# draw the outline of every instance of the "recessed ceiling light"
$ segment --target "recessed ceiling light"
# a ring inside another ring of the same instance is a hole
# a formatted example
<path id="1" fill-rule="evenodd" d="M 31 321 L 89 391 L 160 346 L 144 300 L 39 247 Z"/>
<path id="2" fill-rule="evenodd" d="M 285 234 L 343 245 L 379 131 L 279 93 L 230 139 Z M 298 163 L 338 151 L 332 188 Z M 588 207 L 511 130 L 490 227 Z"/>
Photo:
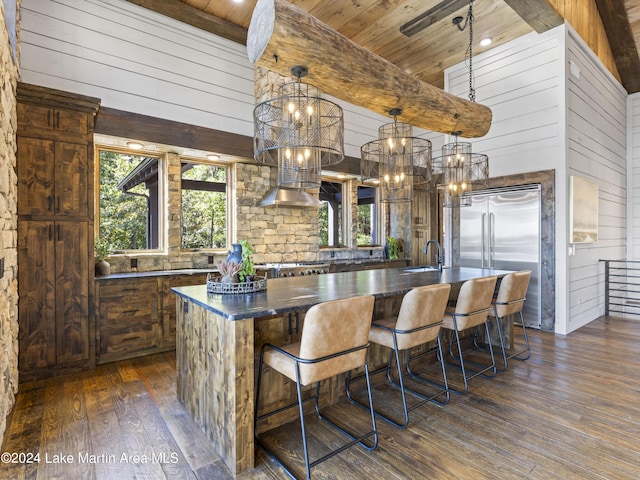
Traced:
<path id="1" fill-rule="evenodd" d="M 127 147 L 137 150 L 143 148 L 143 144 L 138 142 L 127 142 Z"/>
<path id="2" fill-rule="evenodd" d="M 207 159 L 212 160 L 218 160 L 220 159 L 220 155 L 216 154 L 208 154 L 207 157 Z"/>
<path id="3" fill-rule="evenodd" d="M 485 38 L 480 41 L 480 46 L 486 47 L 492 43 L 492 39 L 490 38 Z"/>

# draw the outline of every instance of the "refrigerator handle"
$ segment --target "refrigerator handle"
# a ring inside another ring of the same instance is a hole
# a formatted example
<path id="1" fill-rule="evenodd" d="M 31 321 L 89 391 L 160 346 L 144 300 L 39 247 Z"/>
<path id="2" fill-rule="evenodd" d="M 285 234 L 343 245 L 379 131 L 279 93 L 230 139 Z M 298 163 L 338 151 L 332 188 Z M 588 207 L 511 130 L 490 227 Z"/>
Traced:
<path id="1" fill-rule="evenodd" d="M 482 213 L 481 220 L 481 268 L 486 268 L 485 262 L 486 258 L 485 251 L 485 229 L 486 213 Z"/>
<path id="2" fill-rule="evenodd" d="M 490 212 L 489 217 L 489 246 L 488 250 L 489 264 L 489 268 L 494 268 L 494 260 L 495 238 L 495 214 Z"/>

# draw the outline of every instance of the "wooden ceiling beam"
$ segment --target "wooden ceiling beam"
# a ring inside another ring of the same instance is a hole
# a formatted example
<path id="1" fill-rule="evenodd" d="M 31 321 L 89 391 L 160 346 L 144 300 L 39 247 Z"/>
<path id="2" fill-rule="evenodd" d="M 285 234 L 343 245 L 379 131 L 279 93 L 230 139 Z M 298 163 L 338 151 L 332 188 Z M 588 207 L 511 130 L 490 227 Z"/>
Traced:
<path id="1" fill-rule="evenodd" d="M 390 110 L 396 108 L 402 108 L 401 121 L 409 123 L 416 127 L 443 133 L 460 132 L 461 137 L 472 138 L 486 135 L 491 125 L 492 113 L 489 107 L 455 96 L 419 79 L 379 56 L 363 48 L 301 9 L 284 0 L 258 0 L 248 31 L 247 50 L 250 61 L 284 76 L 291 76 L 291 68 L 299 64 L 309 69 L 308 79 L 325 93 L 384 115 L 388 115 Z"/>
<path id="2" fill-rule="evenodd" d="M 595 2 L 602 21 L 622 84 L 629 94 L 632 94 L 640 91 L 640 59 L 631 27 L 623 0 L 596 0 Z"/>
<path id="3" fill-rule="evenodd" d="M 558 26 L 564 23 L 563 17 L 556 11 L 554 7 L 545 0 L 504 0 L 506 4 L 512 8 L 518 15 L 538 33 L 542 33 Z"/>
<path id="4" fill-rule="evenodd" d="M 443 0 L 438 4 L 406 23 L 400 27 L 400 32 L 406 36 L 410 37 L 443 19 L 449 15 L 466 6 L 469 4 L 469 0 Z"/>
<path id="5" fill-rule="evenodd" d="M 129 2 L 195 27 L 243 45 L 246 45 L 247 35 L 247 29 L 201 10 L 190 6 L 177 0 L 127 0 Z"/>

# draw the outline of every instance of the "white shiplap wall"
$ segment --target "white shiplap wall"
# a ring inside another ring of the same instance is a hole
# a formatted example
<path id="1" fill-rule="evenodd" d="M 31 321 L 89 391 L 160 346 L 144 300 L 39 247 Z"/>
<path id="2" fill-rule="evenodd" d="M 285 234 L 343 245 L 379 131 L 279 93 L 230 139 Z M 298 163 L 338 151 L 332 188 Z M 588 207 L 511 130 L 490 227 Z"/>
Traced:
<path id="1" fill-rule="evenodd" d="M 556 333 L 569 333 L 604 313 L 604 287 L 600 258 L 624 258 L 627 240 L 626 215 L 626 131 L 626 93 L 569 25 L 565 24 L 542 35 L 533 33 L 473 58 L 478 102 L 491 106 L 494 116 L 492 127 L 487 136 L 473 141 L 475 151 L 486 153 L 490 156 L 490 173 L 491 177 L 538 170 L 556 168 Z M 574 257 L 568 255 L 568 179 L 569 175 L 578 175 L 598 183 L 600 187 L 599 204 L 599 242 L 591 245 L 576 245 Z M 447 71 L 448 90 L 462 97 L 468 93 L 467 68 L 462 64 Z M 637 153 L 640 158 L 640 140 Z"/>
<path id="2" fill-rule="evenodd" d="M 627 237 L 626 215 L 627 205 L 627 92 L 604 67 L 573 30 L 569 30 L 567 40 L 568 79 L 567 104 L 568 110 L 567 148 L 567 174 L 581 177 L 599 184 L 598 219 L 598 243 L 575 245 L 575 256 L 569 257 L 569 318 L 568 331 L 572 331 L 591 321 L 604 313 L 604 271 L 599 259 L 620 259 L 625 257 Z"/>
<path id="3" fill-rule="evenodd" d="M 555 332 L 564 333 L 567 322 L 566 295 L 566 215 L 565 161 L 564 28 L 564 25 L 540 35 L 533 33 L 475 56 L 473 66 L 477 101 L 490 107 L 493 113 L 492 127 L 485 137 L 472 139 L 473 151 L 489 154 L 490 177 L 552 169 L 556 170 L 556 270 Z M 469 88 L 468 67 L 463 62 L 445 72 L 445 89 L 461 97 L 467 97 Z"/>
<path id="4" fill-rule="evenodd" d="M 628 97 L 627 103 L 628 117 L 627 121 L 628 173 L 627 179 L 628 199 L 628 206 L 627 210 L 628 218 L 628 225 L 627 234 L 628 239 L 626 257 L 631 260 L 640 260 L 640 93 L 636 93 Z"/>
<path id="5" fill-rule="evenodd" d="M 490 156 L 490 176 L 493 177 L 517 173 L 557 168 L 561 152 L 562 119 L 561 114 L 563 97 L 562 92 L 560 33 L 557 29 L 542 35 L 533 33 L 474 57 L 473 65 L 477 102 L 489 106 L 494 114 L 489 134 L 484 137 L 471 140 L 474 151 L 486 153 Z M 468 68 L 464 64 L 460 64 L 445 73 L 446 90 L 461 97 L 467 97 L 469 90 Z"/>
<path id="6" fill-rule="evenodd" d="M 254 70 L 243 46 L 158 14 L 123 0 L 22 0 L 21 5 L 21 81 L 101 98 L 103 106 L 249 136 L 253 136 Z M 377 127 L 391 119 L 346 102 L 334 99 L 343 107 L 345 114 L 345 150 L 347 155 L 359 157 L 361 145 L 377 137 Z"/>

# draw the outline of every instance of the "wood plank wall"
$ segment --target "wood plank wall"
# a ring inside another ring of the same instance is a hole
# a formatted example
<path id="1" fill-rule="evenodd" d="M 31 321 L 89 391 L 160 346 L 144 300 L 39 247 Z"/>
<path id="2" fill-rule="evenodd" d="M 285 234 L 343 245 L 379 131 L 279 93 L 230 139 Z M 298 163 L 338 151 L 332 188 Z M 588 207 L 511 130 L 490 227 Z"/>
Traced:
<path id="1" fill-rule="evenodd" d="M 478 101 L 491 107 L 493 114 L 492 126 L 487 136 L 472 141 L 473 151 L 490 154 L 490 176 L 495 177 L 525 172 L 557 168 L 562 152 L 559 139 L 562 132 L 562 113 L 563 95 L 562 30 L 556 29 L 542 34 L 532 33 L 474 57 L 474 82 Z M 468 68 L 463 62 L 445 72 L 445 88 L 457 95 L 464 96 L 468 94 L 469 85 Z"/>
<path id="2" fill-rule="evenodd" d="M 100 97 L 104 106 L 248 135 L 252 135 L 253 83 L 253 69 L 246 56 L 244 47 L 123 1 L 111 0 L 92 2 L 85 0 L 62 0 L 58 2 L 28 0 L 21 3 L 21 71 L 23 81 Z"/>
<path id="3" fill-rule="evenodd" d="M 568 289 L 556 288 L 556 332 L 571 331 L 600 315 L 603 303 L 603 280 L 598 258 L 624 258 L 627 239 L 625 202 L 626 198 L 626 93 L 571 27 L 559 27 L 542 35 L 532 34 L 477 56 L 474 62 L 475 82 L 479 101 L 490 106 L 494 113 L 493 125 L 488 135 L 473 142 L 474 150 L 490 155 L 490 177 L 544 169 L 556 169 L 556 250 L 557 254 L 556 279 L 558 286 L 568 285 Z M 600 186 L 600 229 L 601 241 L 594 245 L 577 247 L 577 256 L 567 256 L 568 226 L 568 175 L 579 175 L 598 182 Z M 461 95 L 468 90 L 467 68 L 461 64 L 447 71 L 448 88 Z M 572 75 L 570 62 L 580 71 L 580 79 Z"/>
<path id="4" fill-rule="evenodd" d="M 625 257 L 627 237 L 626 219 L 627 199 L 627 93 L 608 73 L 604 68 L 591 60 L 591 53 L 581 39 L 570 31 L 567 40 L 567 59 L 571 66 L 567 79 L 567 176 L 576 175 L 599 184 L 599 236 L 597 244 L 576 245 L 576 255 L 569 257 L 569 291 L 568 295 L 569 321 L 569 330 L 574 330 L 603 314 L 604 290 L 604 270 L 598 259 L 619 259 Z"/>
<path id="5" fill-rule="evenodd" d="M 627 105 L 628 107 L 628 136 L 627 140 L 628 150 L 627 154 L 628 162 L 627 183 L 628 193 L 628 210 L 627 251 L 625 257 L 631 260 L 640 260 L 640 189 L 633 187 L 640 184 L 640 93 L 628 97 Z"/>
<path id="6" fill-rule="evenodd" d="M 104 107 L 253 137 L 254 69 L 247 56 L 244 46 L 179 22 L 123 0 L 106 0 L 99 2 L 84 0 L 63 0 L 57 1 L 23 0 L 21 4 L 21 81 L 101 98 Z M 390 122 L 391 118 L 376 114 L 366 109 L 326 96 L 343 107 L 345 123 L 345 155 L 359 158 L 361 145 L 376 138 L 379 125 Z M 417 130 L 415 134 L 435 138 L 438 149 L 443 135 Z"/>

